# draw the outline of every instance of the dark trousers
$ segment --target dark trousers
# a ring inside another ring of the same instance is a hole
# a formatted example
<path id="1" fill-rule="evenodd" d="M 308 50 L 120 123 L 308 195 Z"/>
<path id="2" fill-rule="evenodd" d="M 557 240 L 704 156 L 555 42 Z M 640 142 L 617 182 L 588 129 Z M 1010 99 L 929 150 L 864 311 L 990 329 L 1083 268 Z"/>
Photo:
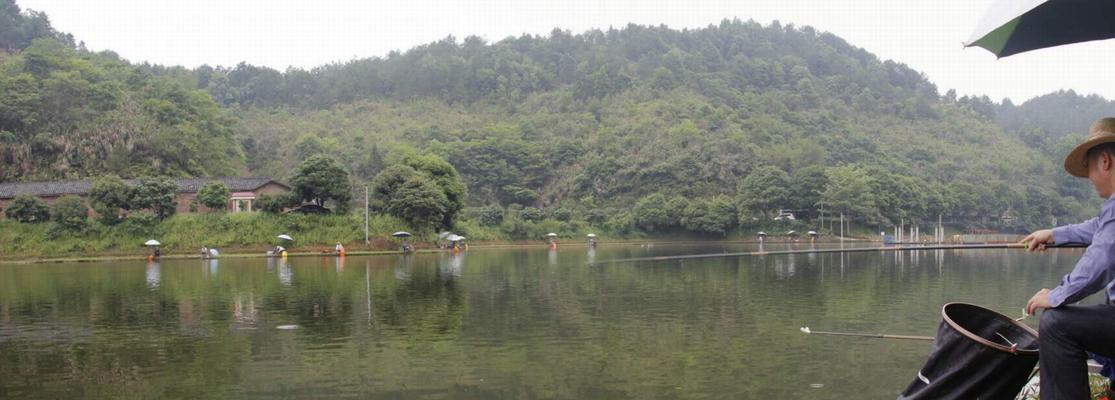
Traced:
<path id="1" fill-rule="evenodd" d="M 1087 356 L 1086 351 L 1109 357 L 1115 356 L 1115 305 L 1095 305 L 1093 306 L 1064 306 L 1042 311 L 1039 333 L 1040 367 L 1040 396 L 1041 400 L 1082 399 L 1090 399 L 1086 364 Z"/>

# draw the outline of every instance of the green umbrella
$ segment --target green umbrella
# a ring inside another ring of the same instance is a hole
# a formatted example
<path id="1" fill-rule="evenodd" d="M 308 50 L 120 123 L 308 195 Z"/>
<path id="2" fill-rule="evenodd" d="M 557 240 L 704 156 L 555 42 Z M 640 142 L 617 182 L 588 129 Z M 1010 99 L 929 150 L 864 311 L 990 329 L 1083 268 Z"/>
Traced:
<path id="1" fill-rule="evenodd" d="M 968 47 L 977 46 L 988 50 L 1000 58 L 1027 51 L 1073 43 L 1107 39 L 1115 37 L 1115 2 L 1100 0 L 999 0 L 988 12 L 964 46 Z"/>

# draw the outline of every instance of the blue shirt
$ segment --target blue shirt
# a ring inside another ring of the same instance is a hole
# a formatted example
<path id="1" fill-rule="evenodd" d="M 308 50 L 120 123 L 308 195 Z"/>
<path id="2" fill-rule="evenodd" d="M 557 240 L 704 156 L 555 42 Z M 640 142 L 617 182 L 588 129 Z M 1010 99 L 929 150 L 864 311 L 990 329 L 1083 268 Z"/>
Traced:
<path id="1" fill-rule="evenodd" d="M 1106 287 L 1109 299 L 1115 299 L 1115 287 L 1108 286 L 1115 277 L 1115 195 L 1103 203 L 1099 216 L 1078 224 L 1059 227 L 1053 230 L 1054 242 L 1059 245 L 1066 244 L 1084 244 L 1089 246 L 1072 271 L 1063 278 L 1061 284 L 1050 292 L 1050 303 L 1052 307 L 1075 303 L 1095 292 Z"/>

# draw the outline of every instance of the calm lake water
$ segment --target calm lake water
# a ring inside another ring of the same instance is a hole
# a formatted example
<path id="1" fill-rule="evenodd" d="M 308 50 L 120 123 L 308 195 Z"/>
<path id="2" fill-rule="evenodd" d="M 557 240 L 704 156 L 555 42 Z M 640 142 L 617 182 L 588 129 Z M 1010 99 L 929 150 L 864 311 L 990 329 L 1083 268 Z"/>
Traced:
<path id="1" fill-rule="evenodd" d="M 20 265 L 0 265 L 0 398 L 335 398 L 466 399 L 529 398 L 562 399 L 688 399 L 893 398 L 913 379 L 929 350 L 929 342 L 812 336 L 799 332 L 804 325 L 816 330 L 934 335 L 945 302 L 973 302 L 1015 317 L 1035 290 L 1057 284 L 1083 250 L 1054 250 L 1038 255 L 1016 250 L 937 251 L 714 258 L 698 260 L 600 264 L 607 260 L 629 257 L 751 250 L 749 246 L 603 246 L 595 251 L 569 243 L 554 252 L 543 249 L 477 249 L 455 256 L 448 254 L 330 258 L 190 260 Z M 765 250 L 806 249 L 779 243 Z"/>

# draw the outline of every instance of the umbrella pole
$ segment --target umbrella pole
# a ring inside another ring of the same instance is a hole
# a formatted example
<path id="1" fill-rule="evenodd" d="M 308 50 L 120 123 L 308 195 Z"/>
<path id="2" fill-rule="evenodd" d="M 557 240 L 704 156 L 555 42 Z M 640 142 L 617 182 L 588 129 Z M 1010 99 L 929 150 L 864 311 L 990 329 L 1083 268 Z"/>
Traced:
<path id="1" fill-rule="evenodd" d="M 813 331 L 806 327 L 802 327 L 800 330 L 804 333 L 809 334 L 831 336 L 840 336 L 863 337 L 875 338 L 894 339 L 912 340 L 933 341 L 935 337 L 926 336 L 904 335 L 883 334 L 873 333 L 841 332 Z"/>

